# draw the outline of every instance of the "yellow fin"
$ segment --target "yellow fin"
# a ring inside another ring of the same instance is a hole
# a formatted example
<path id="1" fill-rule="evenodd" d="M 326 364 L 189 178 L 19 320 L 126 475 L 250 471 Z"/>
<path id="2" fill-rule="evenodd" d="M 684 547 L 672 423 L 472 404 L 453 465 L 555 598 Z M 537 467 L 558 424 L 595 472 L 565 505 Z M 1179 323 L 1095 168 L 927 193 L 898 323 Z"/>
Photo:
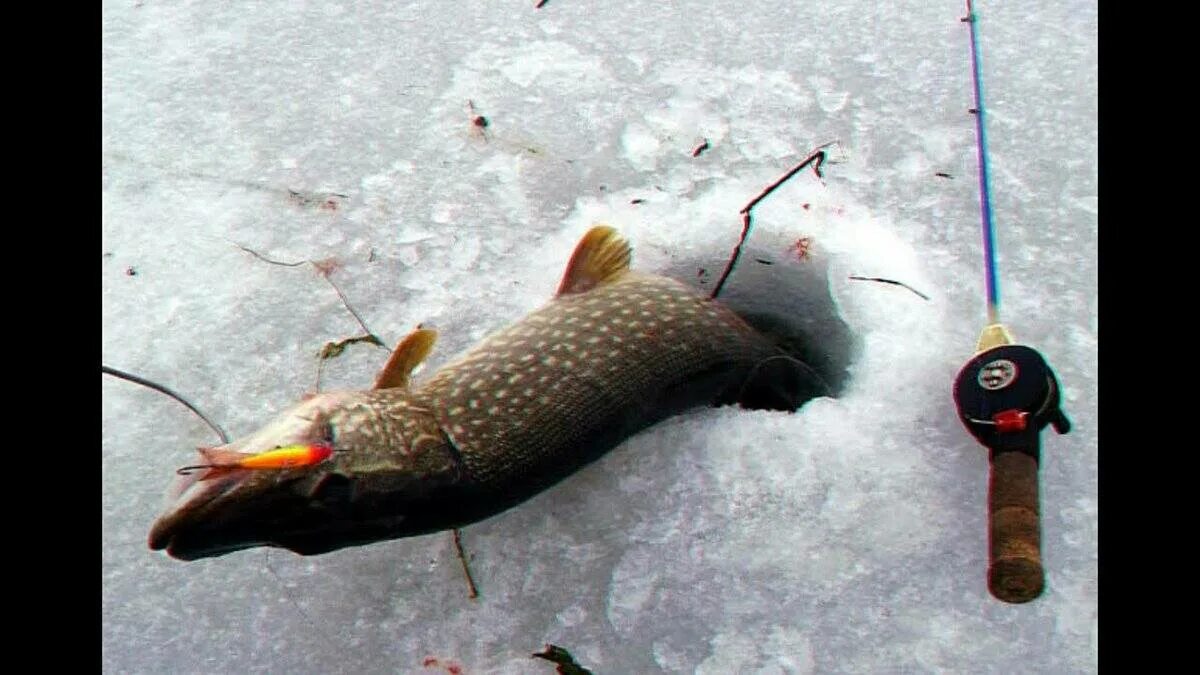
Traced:
<path id="1" fill-rule="evenodd" d="M 405 337 L 394 350 L 387 363 L 379 374 L 373 386 L 376 389 L 407 387 L 413 370 L 426 358 L 431 351 L 436 340 L 437 334 L 433 329 L 418 328 Z"/>
<path id="2" fill-rule="evenodd" d="M 620 237 L 614 228 L 604 225 L 598 225 L 589 230 L 579 242 L 568 264 L 556 295 L 583 293 L 599 285 L 616 280 L 630 269 L 632 251 L 627 241 Z"/>

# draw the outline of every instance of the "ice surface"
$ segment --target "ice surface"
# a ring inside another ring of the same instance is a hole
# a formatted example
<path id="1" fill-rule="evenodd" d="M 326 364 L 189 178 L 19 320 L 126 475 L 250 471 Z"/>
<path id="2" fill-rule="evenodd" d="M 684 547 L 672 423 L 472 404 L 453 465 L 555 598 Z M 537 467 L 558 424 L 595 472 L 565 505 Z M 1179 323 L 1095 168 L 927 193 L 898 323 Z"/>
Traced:
<path id="1" fill-rule="evenodd" d="M 1075 428 L 1069 436 L 1047 436 L 1041 477 L 1047 592 L 1027 606 L 999 604 L 985 590 L 987 457 L 955 419 L 950 384 L 972 349 L 984 317 L 968 41 L 961 2 L 605 2 L 515 0 L 463 3 L 105 2 L 103 12 L 103 359 L 181 390 L 235 435 L 246 433 L 313 387 L 319 347 L 361 330 L 313 268 L 268 266 L 234 244 L 282 261 L 336 257 L 335 279 L 374 332 L 392 344 L 420 321 L 443 331 L 432 366 L 546 300 L 577 237 L 594 221 L 609 221 L 631 237 L 638 269 L 665 269 L 677 254 L 724 254 L 737 238 L 739 207 L 818 144 L 839 138 L 823 185 L 804 173 L 755 209 L 757 232 L 814 239 L 811 253 L 829 263 L 831 293 L 862 346 L 843 397 L 817 400 L 795 415 L 709 409 L 678 417 L 632 439 L 592 467 L 507 514 L 464 530 L 483 597 L 470 601 L 447 534 L 396 541 L 309 558 L 259 549 L 187 564 L 148 551 L 145 538 L 172 475 L 213 433 L 178 404 L 148 390 L 103 378 L 103 664 L 107 672 L 425 672 L 425 657 L 461 664 L 466 672 L 550 673 L 552 665 L 528 657 L 550 641 L 598 672 L 1094 672 L 1097 668 L 1097 328 L 1096 11 L 1094 3 L 980 4 L 1005 322 L 1019 339 L 1038 348 L 1056 369 Z M 357 344 L 327 366 L 322 386 L 365 387 L 386 358 L 384 350 Z M 931 296 L 928 303 L 902 288 L 847 280 L 849 274 L 898 278 Z M 490 122 L 484 131 L 472 125 L 469 103 Z"/>

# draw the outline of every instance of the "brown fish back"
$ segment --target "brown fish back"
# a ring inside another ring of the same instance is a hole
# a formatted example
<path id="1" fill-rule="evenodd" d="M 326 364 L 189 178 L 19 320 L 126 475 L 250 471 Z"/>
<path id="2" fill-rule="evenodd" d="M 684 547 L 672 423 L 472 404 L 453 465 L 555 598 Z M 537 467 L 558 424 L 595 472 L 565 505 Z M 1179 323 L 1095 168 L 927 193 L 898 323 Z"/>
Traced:
<path id="1" fill-rule="evenodd" d="M 541 485 L 565 476 L 633 432 L 688 407 L 711 403 L 777 350 L 732 312 L 672 279 L 631 273 L 582 293 L 562 295 L 511 326 L 487 338 L 459 360 L 443 368 L 414 394 L 433 410 L 440 426 L 461 454 L 471 482 L 508 490 L 520 484 Z"/>

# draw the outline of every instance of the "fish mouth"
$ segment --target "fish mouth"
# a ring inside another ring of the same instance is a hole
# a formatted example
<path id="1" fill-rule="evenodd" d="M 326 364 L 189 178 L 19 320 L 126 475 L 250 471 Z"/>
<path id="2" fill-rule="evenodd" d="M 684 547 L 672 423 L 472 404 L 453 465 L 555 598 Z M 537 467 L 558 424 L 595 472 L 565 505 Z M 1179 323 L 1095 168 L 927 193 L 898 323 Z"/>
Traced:
<path id="1" fill-rule="evenodd" d="M 170 557 L 182 561 L 193 561 L 205 558 L 216 557 L 243 550 L 265 545 L 267 542 L 248 542 L 219 544 L 198 540 L 188 535 L 164 535 L 157 539 L 150 539 L 150 546 L 152 550 L 165 550 Z"/>
<path id="2" fill-rule="evenodd" d="M 220 504 L 222 497 L 247 481 L 250 471 L 234 470 L 220 475 L 184 476 L 171 491 L 176 500 L 153 523 L 148 538 L 150 550 L 165 550 L 173 559 L 188 560 L 216 556 L 261 545 L 263 543 L 239 537 L 232 539 L 227 531 L 229 516 L 220 511 L 228 511 L 230 505 Z"/>
<path id="3" fill-rule="evenodd" d="M 178 483 L 172 493 L 178 497 L 152 525 L 148 537 L 149 549 L 157 551 L 163 550 L 174 559 L 188 561 L 221 556 L 242 550 L 259 547 L 283 548 L 302 555 L 320 554 L 344 546 L 343 539 L 350 532 L 365 524 L 354 520 L 341 524 L 330 522 L 326 508 L 313 510 L 304 490 L 296 491 L 291 488 L 300 476 L 266 475 L 262 471 L 221 469 L 198 477 L 188 476 Z"/>

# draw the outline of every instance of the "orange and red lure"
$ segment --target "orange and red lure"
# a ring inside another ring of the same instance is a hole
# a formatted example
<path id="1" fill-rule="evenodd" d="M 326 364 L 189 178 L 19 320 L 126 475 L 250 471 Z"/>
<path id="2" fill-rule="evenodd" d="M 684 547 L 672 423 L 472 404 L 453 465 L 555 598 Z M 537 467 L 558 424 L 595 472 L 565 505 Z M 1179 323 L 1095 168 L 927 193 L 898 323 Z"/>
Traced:
<path id="1" fill-rule="evenodd" d="M 334 453 L 330 444 L 300 444 L 281 447 L 257 454 L 248 454 L 214 448 L 200 448 L 199 451 L 203 458 L 211 463 L 184 467 L 177 470 L 178 475 L 187 475 L 200 470 L 232 470 L 236 469 L 259 470 L 278 470 L 312 466 L 327 460 Z"/>

